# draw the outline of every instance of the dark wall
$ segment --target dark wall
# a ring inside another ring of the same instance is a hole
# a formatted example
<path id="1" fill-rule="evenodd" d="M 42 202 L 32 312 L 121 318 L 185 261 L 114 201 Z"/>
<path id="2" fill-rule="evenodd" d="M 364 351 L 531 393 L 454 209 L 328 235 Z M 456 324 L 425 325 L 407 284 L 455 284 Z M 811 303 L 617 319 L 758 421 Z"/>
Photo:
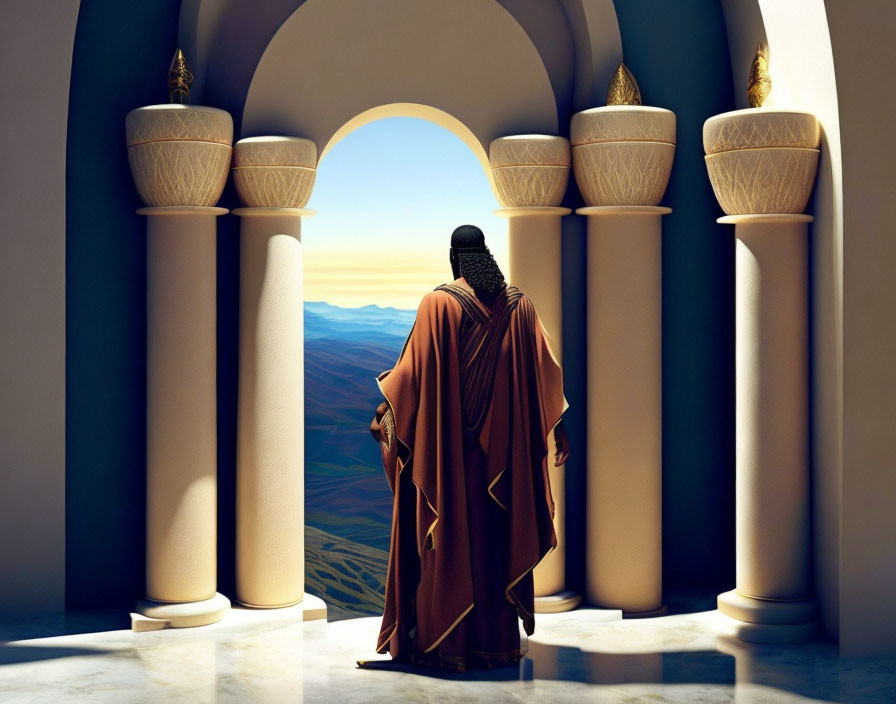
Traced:
<path id="1" fill-rule="evenodd" d="M 130 108 L 167 101 L 167 70 L 175 48 L 180 0 L 82 0 L 73 53 L 67 146 L 66 269 L 66 608 L 130 606 L 143 595 L 145 548 L 145 334 L 146 315 L 145 222 L 135 211 L 141 204 L 129 173 L 123 120 Z"/>
<path id="2" fill-rule="evenodd" d="M 703 157 L 702 126 L 708 116 L 735 109 L 726 28 L 719 0 L 615 0 L 625 61 L 639 82 L 644 103 L 671 109 L 677 114 L 677 148 L 670 184 L 662 203 L 674 211 L 663 218 L 663 549 L 664 587 L 692 585 L 734 586 L 734 263 L 732 227 L 714 223 L 722 215 L 709 184 Z"/>

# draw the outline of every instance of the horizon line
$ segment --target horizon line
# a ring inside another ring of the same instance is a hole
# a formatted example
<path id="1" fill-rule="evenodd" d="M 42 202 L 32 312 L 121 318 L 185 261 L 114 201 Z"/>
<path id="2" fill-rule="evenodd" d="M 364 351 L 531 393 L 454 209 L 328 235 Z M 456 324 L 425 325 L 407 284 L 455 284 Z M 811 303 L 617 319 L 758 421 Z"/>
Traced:
<path id="1" fill-rule="evenodd" d="M 322 303 L 329 306 L 349 310 L 361 308 L 374 307 L 381 309 L 395 310 L 405 312 L 414 312 L 415 308 L 400 308 L 396 306 L 384 306 L 374 303 L 364 304 L 356 306 L 351 306 L 341 305 L 322 300 L 315 300 L 303 299 L 303 303 Z"/>

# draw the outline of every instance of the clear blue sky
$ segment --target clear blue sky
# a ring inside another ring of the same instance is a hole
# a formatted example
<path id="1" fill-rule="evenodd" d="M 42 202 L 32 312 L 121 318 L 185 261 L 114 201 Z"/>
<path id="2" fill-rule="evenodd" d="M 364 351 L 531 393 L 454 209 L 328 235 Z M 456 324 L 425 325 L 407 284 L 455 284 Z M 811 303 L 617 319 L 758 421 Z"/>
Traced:
<path id="1" fill-rule="evenodd" d="M 491 214 L 499 207 L 481 163 L 460 139 L 444 128 L 417 118 L 385 118 L 361 127 L 333 146 L 320 162 L 309 207 L 318 213 L 303 223 L 306 300 L 322 300 L 349 308 L 373 303 L 413 309 L 421 297 L 439 283 L 452 279 L 447 257 L 451 230 L 462 223 L 476 224 L 484 230 L 487 242 L 506 274 L 507 222 Z"/>

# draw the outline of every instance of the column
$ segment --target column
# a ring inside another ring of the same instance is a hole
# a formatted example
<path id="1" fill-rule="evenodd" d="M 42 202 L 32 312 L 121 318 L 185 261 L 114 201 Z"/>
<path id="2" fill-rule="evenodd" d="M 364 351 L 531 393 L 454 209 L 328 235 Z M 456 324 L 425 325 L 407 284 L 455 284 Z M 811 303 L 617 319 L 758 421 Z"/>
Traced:
<path id="1" fill-rule="evenodd" d="M 254 207 L 234 210 L 241 218 L 239 373 L 237 445 L 236 578 L 237 600 L 244 605 L 267 608 L 288 606 L 302 602 L 304 595 L 304 415 L 303 266 L 301 239 L 301 219 L 314 211 L 298 208 Z"/>
<path id="2" fill-rule="evenodd" d="M 711 116 L 703 126 L 706 168 L 716 197 L 726 214 L 717 222 L 735 224 L 735 367 L 736 387 L 735 466 L 736 588 L 718 595 L 718 609 L 734 620 L 734 635 L 743 641 L 761 643 L 799 642 L 812 638 L 816 631 L 817 602 L 811 595 L 808 407 L 808 224 L 814 218 L 803 213 L 812 192 L 819 156 L 820 124 L 811 113 L 756 107 Z"/>
<path id="3" fill-rule="evenodd" d="M 226 183 L 232 150 L 233 124 L 228 112 L 212 107 L 170 103 L 137 108 L 126 114 L 125 123 L 129 165 L 138 192 L 146 207 L 136 211 L 147 216 L 147 495 L 146 599 L 139 601 L 131 622 L 134 631 L 205 625 L 220 620 L 230 607 L 230 600 L 216 592 L 217 497 L 216 374 L 216 217 L 229 211 L 215 207 Z"/>
<path id="4" fill-rule="evenodd" d="M 569 208 L 545 206 L 523 206 L 494 211 L 496 215 L 509 218 L 509 282 L 520 288 L 532 301 L 548 336 L 552 352 L 562 365 L 562 318 L 561 219 L 572 212 Z M 549 452 L 547 460 L 552 493 L 555 504 L 555 529 L 558 540 L 558 547 L 540 562 L 533 572 L 536 613 L 545 613 L 573 610 L 581 601 L 581 596 L 565 589 L 566 540 L 565 535 L 565 466 L 555 467 L 553 459 L 554 440 L 552 433 L 548 441 Z"/>
<path id="5" fill-rule="evenodd" d="M 582 207 L 575 212 L 588 217 L 587 238 L 587 341 L 588 439 L 586 588 L 588 603 L 623 610 L 625 617 L 662 615 L 667 610 L 662 602 L 662 379 L 661 375 L 662 341 L 661 216 L 672 211 L 664 206 L 620 206 Z"/>
<path id="6" fill-rule="evenodd" d="M 304 592 L 304 376 L 302 219 L 314 213 L 304 208 L 311 194 L 316 174 L 317 150 L 315 142 L 299 137 L 261 136 L 239 140 L 234 147 L 233 183 L 244 206 L 233 212 L 241 217 L 240 321 L 237 449 L 236 572 L 237 600 L 243 605 L 260 608 L 282 608 L 301 603 L 304 620 L 326 618 L 326 606 L 322 600 Z"/>
<path id="7" fill-rule="evenodd" d="M 137 631 L 205 625 L 220 620 L 230 608 L 230 600 L 216 592 L 217 567 L 216 300 L 216 216 L 229 212 L 225 208 L 193 206 L 142 207 L 137 213 L 147 215 L 147 488 L 146 598 L 139 601 L 131 625 Z"/>
<path id="8" fill-rule="evenodd" d="M 799 642 L 815 635 L 817 604 L 811 594 L 808 405 L 808 224 L 813 218 L 808 214 L 750 214 L 724 216 L 718 222 L 735 224 L 736 245 L 736 337 L 736 589 L 718 595 L 719 610 L 736 620 L 736 637 L 749 642 Z"/>
<path id="9" fill-rule="evenodd" d="M 575 210 L 587 218 L 587 393 L 586 591 L 589 604 L 622 610 L 625 617 L 658 616 L 667 612 L 662 599 L 662 251 L 661 216 L 672 211 L 658 205 L 666 190 L 675 155 L 676 115 L 663 108 L 641 105 L 637 83 L 621 63 L 608 90 L 608 105 L 574 113 L 570 124 L 574 173 L 587 207 Z"/>
<path id="10" fill-rule="evenodd" d="M 572 210 L 559 206 L 566 192 L 571 164 L 569 141 L 563 137 L 548 135 L 513 135 L 492 140 L 489 147 L 489 156 L 496 195 L 502 206 L 495 214 L 509 219 L 509 283 L 519 287 L 532 301 L 548 336 L 553 355 L 562 366 L 562 315 L 561 218 Z M 558 547 L 533 569 L 535 611 L 539 613 L 570 611 L 579 605 L 582 596 L 565 589 L 565 467 L 555 467 L 553 457 L 555 444 L 552 432 L 548 441 L 547 463 L 552 494 L 555 504 L 554 526 L 558 541 Z"/>

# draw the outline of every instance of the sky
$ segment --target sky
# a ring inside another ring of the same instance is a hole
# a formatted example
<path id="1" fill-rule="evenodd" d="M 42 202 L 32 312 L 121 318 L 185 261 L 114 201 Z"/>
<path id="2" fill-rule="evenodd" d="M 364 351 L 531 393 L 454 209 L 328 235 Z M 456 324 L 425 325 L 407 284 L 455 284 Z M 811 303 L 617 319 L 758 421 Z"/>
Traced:
<path id="1" fill-rule="evenodd" d="M 499 206 L 480 161 L 458 137 L 441 127 L 422 119 L 391 117 L 372 122 L 352 132 L 332 147 L 319 163 L 313 193 L 307 207 L 317 212 L 302 222 L 304 258 L 304 299 L 346 307 L 358 307 L 371 304 L 414 310 L 424 294 L 452 277 L 448 256 L 451 231 L 460 224 L 475 224 L 485 232 L 486 242 L 503 271 L 507 273 L 507 219 L 492 215 Z"/>

